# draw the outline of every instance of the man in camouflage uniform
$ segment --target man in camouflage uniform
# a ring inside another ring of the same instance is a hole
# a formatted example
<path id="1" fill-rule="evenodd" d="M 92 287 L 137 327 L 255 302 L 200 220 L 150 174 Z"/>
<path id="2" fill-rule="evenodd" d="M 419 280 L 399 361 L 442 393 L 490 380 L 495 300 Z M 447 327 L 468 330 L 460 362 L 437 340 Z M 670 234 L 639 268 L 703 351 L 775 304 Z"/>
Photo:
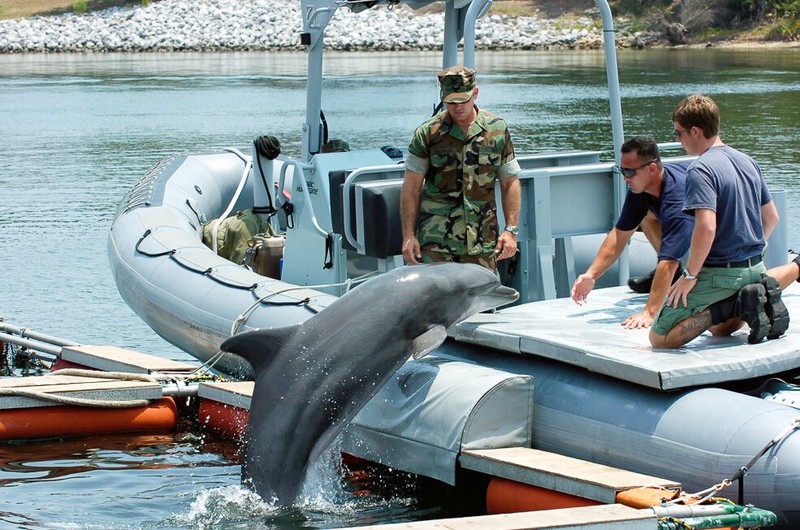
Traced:
<path id="1" fill-rule="evenodd" d="M 474 70 L 457 65 L 438 72 L 442 100 L 447 109 L 416 128 L 406 161 L 401 203 L 404 260 L 409 264 L 449 261 L 476 263 L 496 272 L 496 260 L 513 257 L 517 249 L 517 223 L 520 206 L 520 185 L 517 175 L 520 170 L 506 124 L 502 119 L 477 107 L 474 102 L 478 95 Z M 499 234 L 495 196 L 495 183 L 499 179 L 505 226 Z"/>

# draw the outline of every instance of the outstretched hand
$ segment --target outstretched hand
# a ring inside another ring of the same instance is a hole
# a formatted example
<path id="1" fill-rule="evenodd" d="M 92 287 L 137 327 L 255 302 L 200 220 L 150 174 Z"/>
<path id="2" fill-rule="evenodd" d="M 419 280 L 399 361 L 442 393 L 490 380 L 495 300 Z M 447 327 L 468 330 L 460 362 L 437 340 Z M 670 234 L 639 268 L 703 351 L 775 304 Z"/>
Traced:
<path id="1" fill-rule="evenodd" d="M 588 295 L 595 286 L 595 280 L 590 276 L 584 273 L 579 276 L 574 283 L 571 292 L 571 297 L 577 304 L 582 305 L 586 303 Z"/>

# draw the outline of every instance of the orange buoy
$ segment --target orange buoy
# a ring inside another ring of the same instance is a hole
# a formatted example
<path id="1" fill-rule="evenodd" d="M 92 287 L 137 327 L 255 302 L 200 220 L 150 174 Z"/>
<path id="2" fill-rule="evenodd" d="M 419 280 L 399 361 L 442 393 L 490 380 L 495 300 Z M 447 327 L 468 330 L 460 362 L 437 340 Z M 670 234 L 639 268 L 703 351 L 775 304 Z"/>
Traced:
<path id="1" fill-rule="evenodd" d="M 565 493 L 555 491 L 506 479 L 496 477 L 491 479 L 487 491 L 486 497 L 487 513 L 492 514 L 513 513 L 531 511 L 600 505 L 601 502 Z"/>
<path id="2" fill-rule="evenodd" d="M 200 424 L 211 429 L 227 436 L 239 439 L 243 439 L 247 426 L 249 411 L 246 409 L 225 404 L 215 401 L 207 399 L 203 399 L 200 404 L 198 413 Z"/>
<path id="3" fill-rule="evenodd" d="M 14 440 L 133 432 L 149 432 L 174 430 L 177 424 L 178 416 L 176 404 L 172 398 L 166 397 L 142 407 L 106 409 L 71 406 L 60 406 L 14 409 L 0 411 L 0 440 Z"/>

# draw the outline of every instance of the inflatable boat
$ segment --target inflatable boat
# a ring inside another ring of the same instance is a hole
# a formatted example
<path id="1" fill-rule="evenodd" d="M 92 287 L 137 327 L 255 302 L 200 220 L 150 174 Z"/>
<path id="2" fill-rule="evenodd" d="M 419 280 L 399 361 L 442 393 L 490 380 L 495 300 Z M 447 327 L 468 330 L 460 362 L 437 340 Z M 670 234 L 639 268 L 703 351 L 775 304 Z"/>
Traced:
<path id="1" fill-rule="evenodd" d="M 344 449 L 356 456 L 454 484 L 461 450 L 468 446 L 462 429 L 441 429 L 441 425 L 462 424 L 486 393 L 468 367 L 526 381 L 532 388 L 513 394 L 484 419 L 483 432 L 468 439 L 469 448 L 523 445 L 681 482 L 685 490 L 733 487 L 724 493 L 775 512 L 787 529 L 800 525 L 800 436 L 798 429 L 800 390 L 791 383 L 800 367 L 800 340 L 793 326 L 782 339 L 747 346 L 744 331 L 723 340 L 704 335 L 677 352 L 654 351 L 648 344 L 646 330 L 622 330 L 619 321 L 642 308 L 646 299 L 624 287 L 628 275 L 649 271 L 656 261 L 644 239 L 636 239 L 605 287 L 595 292 L 592 305 L 579 307 L 566 297 L 577 270 L 583 270 L 619 212 L 625 186 L 612 160 L 602 162 L 599 151 L 519 154 L 523 192 L 518 258 L 501 269 L 502 280 L 520 292 L 519 304 L 470 318 L 451 331 L 450 338 L 426 360 L 414 361 L 374 397 L 344 432 Z M 123 197 L 107 239 L 110 267 L 123 300 L 159 335 L 219 372 L 246 379 L 251 371 L 247 361 L 219 352 L 219 346 L 228 336 L 257 328 L 289 326 L 310 318 L 357 284 L 402 265 L 399 206 L 404 150 L 390 145 L 352 152 L 329 140 L 320 114 L 323 37 L 325 26 L 340 4 L 331 0 L 303 0 L 303 41 L 308 47 L 308 95 L 301 157 L 281 155 L 278 140 L 264 135 L 245 148 L 176 156 L 159 162 Z M 454 64 L 463 40 L 463 64 L 474 65 L 474 22 L 489 9 L 490 1 L 445 1 L 443 65 Z M 605 0 L 596 0 L 603 20 L 615 153 L 623 140 L 611 12 Z M 244 215 L 255 216 L 263 231 L 244 230 L 247 245 L 233 258 L 228 233 Z M 785 226 L 771 239 L 768 266 L 786 262 Z M 576 211 L 568 201 L 577 194 L 595 198 L 587 208 Z M 792 314 L 800 303 L 792 288 L 783 297 Z M 409 2 L 415 9 L 429 2 Z"/>

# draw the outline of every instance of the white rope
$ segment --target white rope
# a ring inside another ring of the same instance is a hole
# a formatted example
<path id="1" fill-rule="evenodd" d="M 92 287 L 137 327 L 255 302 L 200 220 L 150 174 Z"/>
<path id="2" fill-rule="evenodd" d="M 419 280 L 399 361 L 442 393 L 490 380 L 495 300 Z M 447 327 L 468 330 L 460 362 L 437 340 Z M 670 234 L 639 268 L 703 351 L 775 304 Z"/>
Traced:
<path id="1" fill-rule="evenodd" d="M 217 235 L 221 222 L 228 217 L 240 195 L 243 189 L 251 168 L 252 162 L 246 159 L 242 153 L 234 148 L 226 148 L 225 150 L 233 153 L 240 157 L 245 163 L 244 169 L 237 188 L 226 209 L 221 216 L 220 216 L 214 221 L 212 237 L 212 248 L 214 253 L 218 255 L 218 246 Z"/>
<path id="2" fill-rule="evenodd" d="M 152 375 L 122 372 L 108 372 L 96 370 L 72 368 L 64 368 L 48 374 L 46 376 L 53 376 L 60 375 L 86 377 L 104 379 L 112 379 L 134 381 L 142 381 L 156 383 L 160 383 L 158 379 Z"/>
<path id="3" fill-rule="evenodd" d="M 72 397 L 36 391 L 25 388 L 0 388 L 0 396 L 19 397 L 26 397 L 44 401 L 67 405 L 101 408 L 128 408 L 148 406 L 149 400 L 145 399 L 133 400 L 102 400 Z"/>

